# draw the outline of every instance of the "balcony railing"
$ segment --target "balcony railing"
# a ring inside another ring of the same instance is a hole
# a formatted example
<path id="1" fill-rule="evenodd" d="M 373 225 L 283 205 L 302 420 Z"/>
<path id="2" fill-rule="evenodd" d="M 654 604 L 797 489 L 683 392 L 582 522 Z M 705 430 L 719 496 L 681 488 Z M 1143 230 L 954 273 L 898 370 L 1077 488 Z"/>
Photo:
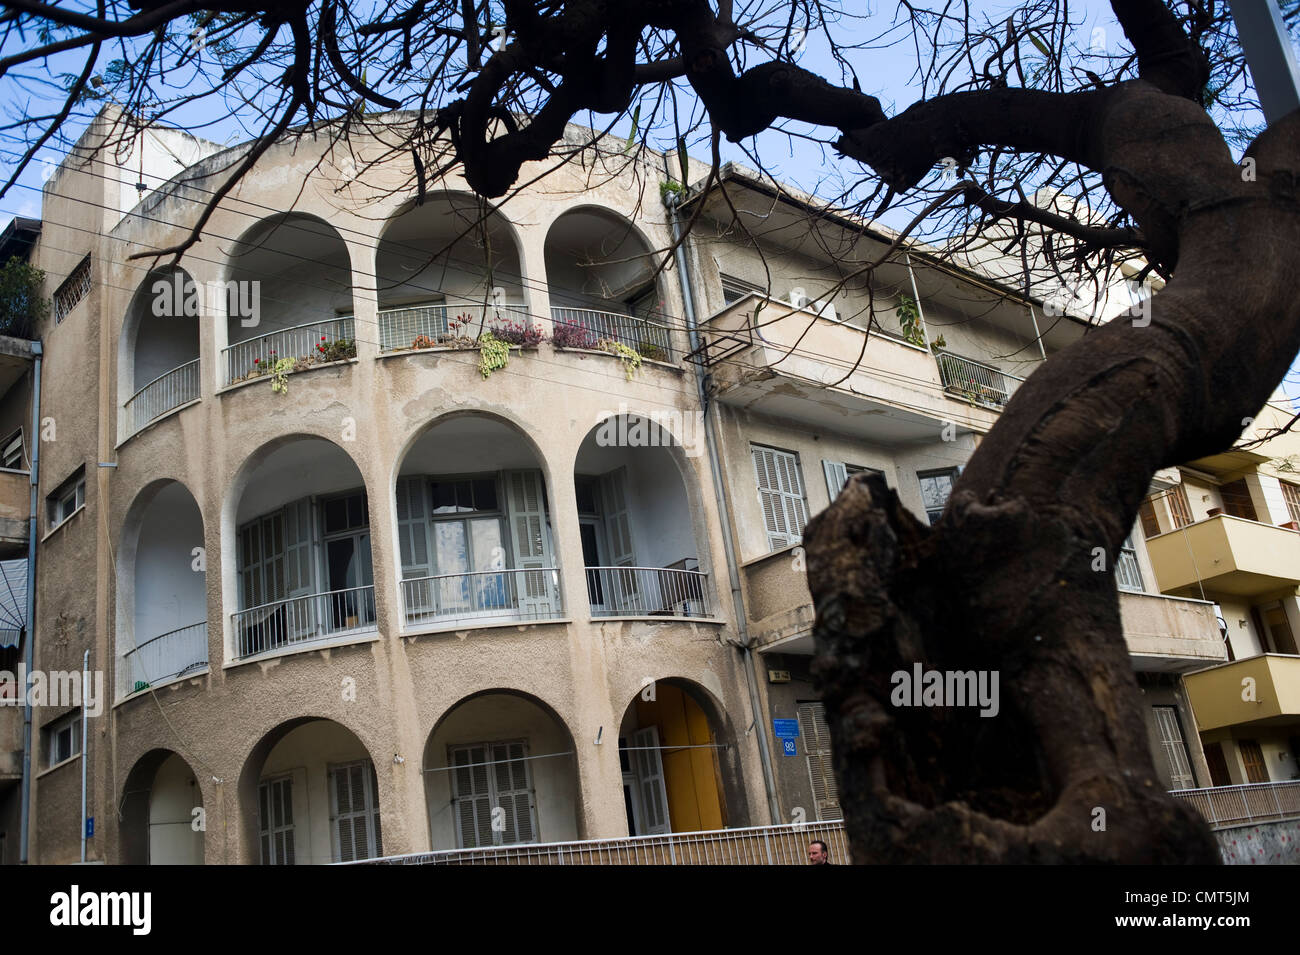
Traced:
<path id="1" fill-rule="evenodd" d="M 707 593 L 707 574 L 700 571 L 650 567 L 586 567 L 586 577 L 592 616 L 643 616 L 700 618 L 711 616 Z"/>
<path id="2" fill-rule="evenodd" d="M 138 645 L 123 656 L 120 668 L 119 684 L 123 696 L 135 693 L 154 685 L 206 667 L 208 662 L 207 623 L 203 621 L 156 636 Z"/>
<path id="3" fill-rule="evenodd" d="M 982 363 L 941 350 L 936 355 L 944 390 L 948 393 L 998 410 L 1005 405 L 1023 379 Z"/>
<path id="4" fill-rule="evenodd" d="M 594 347 L 602 339 L 615 341 L 637 350 L 645 359 L 672 362 L 671 332 L 666 325 L 638 316 L 596 310 L 555 306 L 551 310 L 558 343 L 572 347 Z"/>
<path id="5" fill-rule="evenodd" d="M 347 316 L 275 331 L 240 342 L 223 349 L 226 372 L 225 384 L 231 384 L 252 374 L 257 374 L 273 365 L 276 359 L 316 357 L 323 338 L 328 344 L 340 340 L 355 341 L 355 322 L 353 317 Z"/>
<path id="6" fill-rule="evenodd" d="M 467 573 L 438 575 L 407 579 L 401 582 L 405 620 L 409 627 L 449 624 L 457 622 L 505 622 L 555 619 L 562 616 L 559 569 L 547 568 L 501 569 Z"/>
<path id="7" fill-rule="evenodd" d="M 1216 828 L 1292 818 L 1300 818 L 1300 780 L 1235 785 L 1195 789 L 1173 790 L 1172 795 L 1191 804 Z"/>
<path id="8" fill-rule="evenodd" d="M 807 848 L 813 839 L 826 842 L 831 863 L 842 866 L 851 860 L 843 821 L 833 821 L 579 841 L 445 850 L 382 858 L 347 864 L 430 865 L 808 865 Z"/>
<path id="9" fill-rule="evenodd" d="M 529 315 L 523 303 L 490 304 L 457 300 L 448 300 L 382 310 L 378 314 L 380 352 L 409 349 L 417 339 L 423 338 L 437 344 L 451 337 L 450 321 L 460 321 L 465 327 L 464 335 L 473 338 L 482 329 L 490 328 L 494 323 L 511 322 L 529 325 Z"/>
<path id="10" fill-rule="evenodd" d="M 272 602 L 231 614 L 238 657 L 245 658 L 293 645 L 310 643 L 349 633 L 373 629 L 377 619 L 373 584 L 318 594 L 300 596 Z"/>
<path id="11" fill-rule="evenodd" d="M 172 410 L 200 397 L 200 359 L 194 359 L 163 374 L 140 389 L 126 401 L 124 407 L 126 428 L 129 434 L 135 434 L 152 421 Z"/>

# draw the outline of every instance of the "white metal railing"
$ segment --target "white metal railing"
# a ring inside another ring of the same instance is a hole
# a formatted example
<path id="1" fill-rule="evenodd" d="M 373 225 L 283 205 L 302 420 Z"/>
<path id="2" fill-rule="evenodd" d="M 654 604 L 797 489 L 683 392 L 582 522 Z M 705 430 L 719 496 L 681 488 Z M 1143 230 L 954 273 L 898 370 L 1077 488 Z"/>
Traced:
<path id="1" fill-rule="evenodd" d="M 984 405 L 1000 409 L 1007 403 L 1018 386 L 1024 379 L 980 362 L 944 351 L 938 351 L 936 357 L 944 388 L 947 392 Z"/>
<path id="2" fill-rule="evenodd" d="M 830 863 L 840 865 L 850 862 L 848 843 L 843 821 L 834 821 L 617 838 L 537 844 L 522 844 L 427 852 L 388 857 L 347 864 L 437 865 L 808 865 L 808 846 L 814 839 L 826 842 Z"/>
<path id="3" fill-rule="evenodd" d="M 377 619 L 373 585 L 300 596 L 271 602 L 231 614 L 238 658 L 245 658 L 294 644 L 314 642 L 354 631 L 373 629 Z"/>
<path id="4" fill-rule="evenodd" d="M 124 403 L 125 421 L 130 435 L 140 431 L 145 425 L 172 410 L 200 397 L 200 360 L 196 358 L 165 373 L 144 386 Z"/>
<path id="5" fill-rule="evenodd" d="M 476 338 L 480 331 L 507 322 L 528 326 L 529 316 L 523 303 L 487 303 L 462 300 L 445 300 L 378 311 L 378 320 L 381 352 L 410 349 L 418 338 L 426 338 L 435 344 L 456 336 L 449 323 L 457 322 L 463 330 L 459 333 L 470 338 Z"/>
<path id="6" fill-rule="evenodd" d="M 707 594 L 707 574 L 699 571 L 668 568 L 620 567 L 586 567 L 586 577 L 591 610 L 593 616 L 631 616 L 708 617 L 710 612 Z"/>
<path id="7" fill-rule="evenodd" d="M 123 656 L 120 667 L 119 684 L 122 696 L 138 692 L 150 686 L 208 665 L 207 622 L 203 621 L 156 636 L 138 645 Z"/>
<path id="8" fill-rule="evenodd" d="M 563 347 L 594 348 L 601 339 L 616 341 L 637 350 L 644 359 L 672 362 L 671 332 L 666 325 L 639 316 L 589 309 L 554 306 L 551 310 L 554 327 L 553 334 Z"/>
<path id="9" fill-rule="evenodd" d="M 223 349 L 226 372 L 225 383 L 230 384 L 251 374 L 257 374 L 273 365 L 275 360 L 286 358 L 311 358 L 317 356 L 321 343 L 329 344 L 339 340 L 355 341 L 355 322 L 353 317 L 346 316 L 278 330 L 236 343 Z"/>
<path id="10" fill-rule="evenodd" d="M 1223 786 L 1195 789 L 1172 790 L 1172 795 L 1194 806 L 1214 828 L 1300 817 L 1300 780 Z"/>
<path id="11" fill-rule="evenodd" d="M 403 580 L 401 584 L 405 619 L 408 627 L 468 620 L 488 622 L 497 619 L 504 621 L 556 619 L 562 615 L 559 569 L 551 568 L 497 569 L 486 571 L 428 576 Z"/>

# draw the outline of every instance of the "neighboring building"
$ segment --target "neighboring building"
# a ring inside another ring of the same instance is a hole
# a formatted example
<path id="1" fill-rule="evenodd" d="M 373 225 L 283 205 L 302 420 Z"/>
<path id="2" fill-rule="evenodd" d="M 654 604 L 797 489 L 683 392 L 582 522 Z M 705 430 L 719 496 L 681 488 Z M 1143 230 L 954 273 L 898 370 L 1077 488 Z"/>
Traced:
<path id="1" fill-rule="evenodd" d="M 1300 778 L 1300 619 L 1300 437 L 1287 430 L 1296 414 L 1280 391 L 1247 426 L 1241 440 L 1246 447 L 1190 462 L 1162 475 L 1162 487 L 1143 504 L 1140 520 L 1158 588 L 1163 593 L 1213 602 L 1223 630 L 1227 662 L 1189 674 L 1186 683 L 1213 785 L 1276 782 Z"/>
<path id="2" fill-rule="evenodd" d="M 852 472 L 878 469 L 919 517 L 941 512 L 954 478 L 1024 375 L 1084 332 L 1074 318 L 1040 326 L 1035 306 L 914 246 L 866 285 L 848 274 L 891 240 L 729 167 L 723 176 L 741 223 L 717 191 L 687 193 L 687 214 L 705 205 L 684 253 L 688 272 L 653 268 L 675 234 L 660 197 L 662 165 L 595 146 L 491 213 L 467 191 L 435 191 L 416 202 L 409 171 L 372 138 L 353 140 L 354 157 L 328 153 L 324 139 L 274 147 L 213 214 L 202 240 L 175 267 L 129 256 L 180 241 L 238 152 L 155 129 L 112 154 L 98 148 L 114 113 L 103 114 L 48 183 L 33 261 L 47 272 L 55 311 L 39 330 L 45 358 L 35 645 L 38 669 L 78 671 L 84 650 L 107 677 L 105 710 L 85 728 L 72 705 L 38 709 L 30 858 L 47 863 L 79 857 L 81 757 L 87 752 L 92 860 L 317 863 L 441 849 L 740 827 L 839 816 L 824 716 L 808 672 L 813 614 L 795 547 L 808 516 L 827 506 Z M 1205 771 L 1177 674 L 1223 658 L 1211 604 L 1156 595 L 1143 541 L 1124 557 L 1122 604 L 1136 671 L 1151 700 L 1150 737 L 1174 788 L 1203 782 Z M 513 323 L 545 332 L 496 368 L 472 341 L 482 327 L 521 336 Z M 801 731 L 788 758 L 772 720 L 794 720 Z M 702 428 L 706 408 L 716 428 L 717 471 Z M 739 618 L 729 582 L 732 556 L 743 594 Z"/>

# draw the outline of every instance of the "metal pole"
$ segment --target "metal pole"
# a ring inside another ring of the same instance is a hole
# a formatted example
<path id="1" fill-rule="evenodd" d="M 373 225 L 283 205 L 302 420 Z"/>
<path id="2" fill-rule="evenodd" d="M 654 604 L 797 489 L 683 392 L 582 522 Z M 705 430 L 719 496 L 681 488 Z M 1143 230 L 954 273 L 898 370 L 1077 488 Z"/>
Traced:
<path id="1" fill-rule="evenodd" d="M 1300 107 L 1300 71 L 1293 46 L 1275 0 L 1234 0 L 1230 8 L 1266 121 L 1271 124 Z"/>
<path id="2" fill-rule="evenodd" d="M 85 649 L 83 657 L 83 676 L 81 692 L 82 699 L 81 740 L 81 821 L 80 827 L 81 863 L 86 863 L 87 837 L 87 781 L 88 743 L 89 735 L 88 731 L 87 688 L 90 680 L 89 663 L 90 649 Z"/>
<path id="3" fill-rule="evenodd" d="M 42 354 L 41 342 L 33 342 L 31 347 L 34 357 L 32 411 L 32 446 L 30 480 L 29 539 L 27 577 L 26 613 L 24 636 L 25 681 L 30 679 L 34 663 L 36 568 L 40 427 L 40 397 Z M 20 864 L 28 863 L 32 769 L 32 710 L 28 685 L 21 687 L 24 696 L 23 762 L 20 820 Z"/>

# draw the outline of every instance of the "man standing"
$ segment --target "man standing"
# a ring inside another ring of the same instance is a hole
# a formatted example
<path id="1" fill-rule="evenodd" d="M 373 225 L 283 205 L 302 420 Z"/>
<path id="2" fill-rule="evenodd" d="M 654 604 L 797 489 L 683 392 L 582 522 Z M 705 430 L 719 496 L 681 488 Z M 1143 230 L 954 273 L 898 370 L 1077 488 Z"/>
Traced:
<path id="1" fill-rule="evenodd" d="M 830 865 L 827 846 L 825 842 L 821 840 L 814 840 L 809 844 L 808 851 L 809 863 L 813 865 Z"/>

